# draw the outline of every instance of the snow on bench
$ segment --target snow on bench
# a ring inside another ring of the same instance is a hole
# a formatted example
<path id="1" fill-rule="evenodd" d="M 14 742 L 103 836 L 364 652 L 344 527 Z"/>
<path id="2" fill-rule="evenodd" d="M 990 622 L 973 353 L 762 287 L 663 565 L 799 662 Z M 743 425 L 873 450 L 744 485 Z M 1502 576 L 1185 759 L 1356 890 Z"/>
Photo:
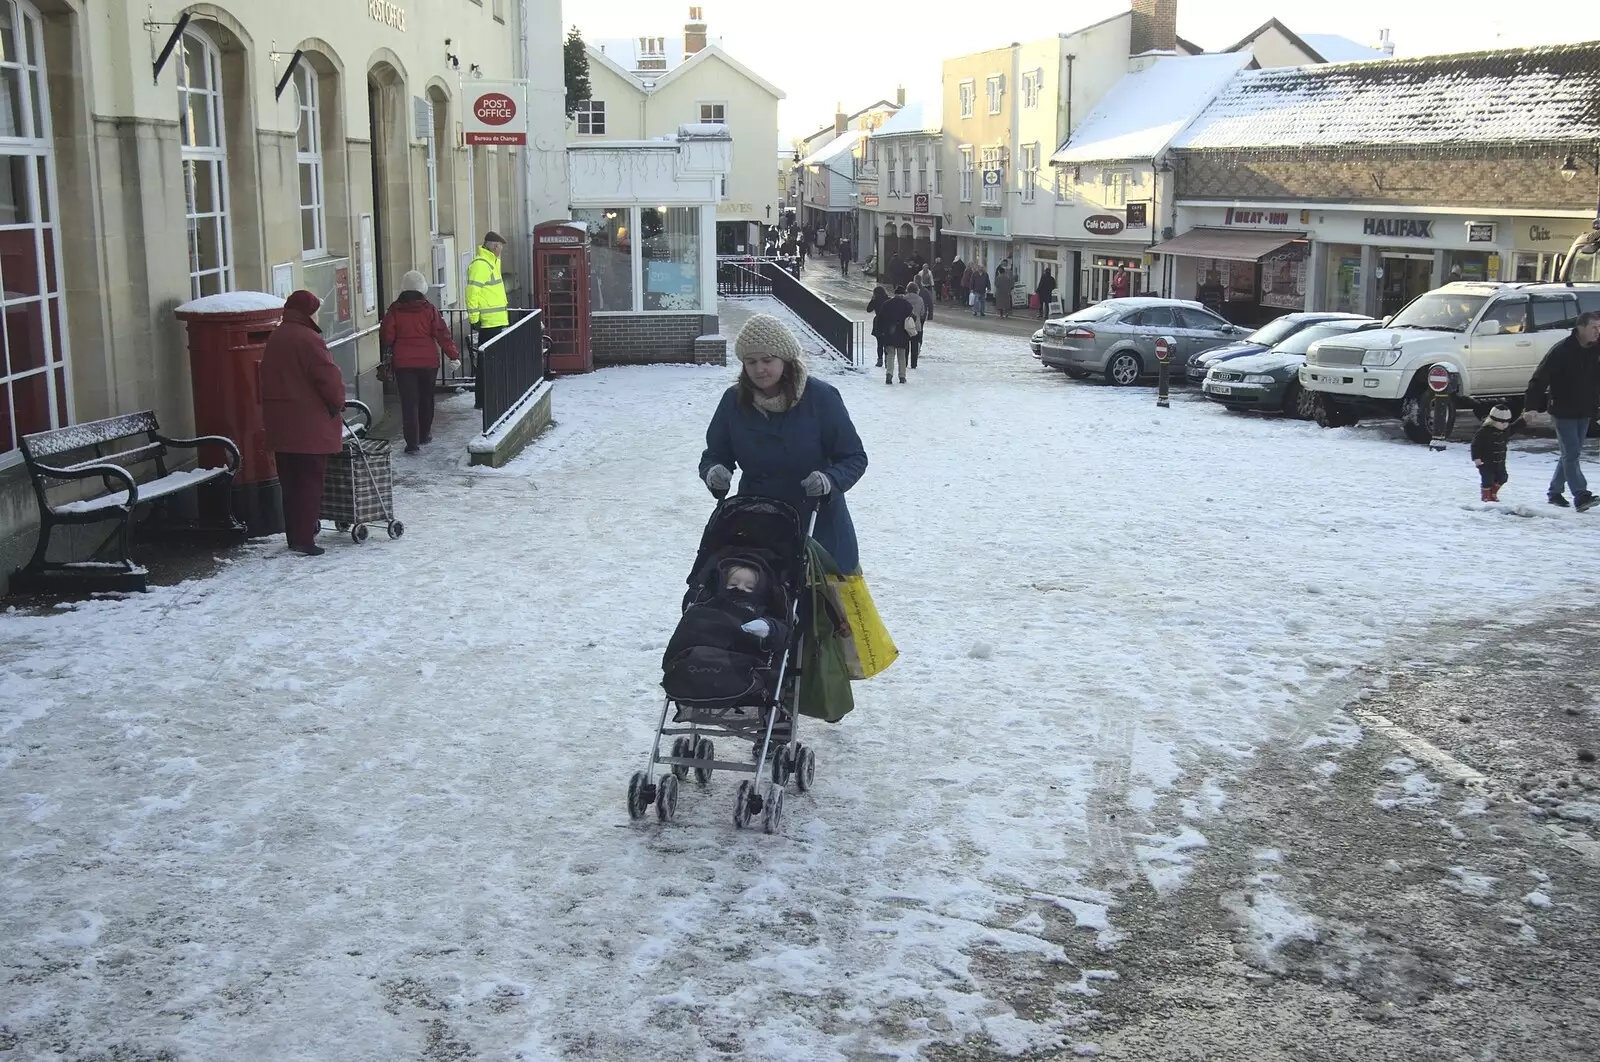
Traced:
<path id="1" fill-rule="evenodd" d="M 200 485 L 230 473 L 227 467 L 216 467 L 178 471 L 137 486 L 137 500 L 141 504 Z M 70 502 L 52 506 L 55 512 L 62 514 L 80 514 L 122 507 L 128 503 L 129 493 L 126 489 L 120 489 L 115 492 L 101 497 Z"/>

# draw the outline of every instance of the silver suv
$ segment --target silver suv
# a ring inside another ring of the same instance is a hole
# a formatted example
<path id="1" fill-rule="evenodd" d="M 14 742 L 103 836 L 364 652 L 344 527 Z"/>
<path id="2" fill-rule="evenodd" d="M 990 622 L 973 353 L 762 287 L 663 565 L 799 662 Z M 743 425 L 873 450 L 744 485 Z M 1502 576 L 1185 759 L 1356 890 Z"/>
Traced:
<path id="1" fill-rule="evenodd" d="M 1190 357 L 1249 334 L 1251 330 L 1230 323 L 1194 301 L 1149 297 L 1110 299 L 1064 317 L 1047 321 L 1039 353 L 1044 364 L 1062 369 L 1077 380 L 1102 373 L 1109 384 L 1127 387 L 1156 372 L 1155 341 L 1165 335 L 1178 343 L 1169 360 L 1175 377 L 1181 379 Z"/>

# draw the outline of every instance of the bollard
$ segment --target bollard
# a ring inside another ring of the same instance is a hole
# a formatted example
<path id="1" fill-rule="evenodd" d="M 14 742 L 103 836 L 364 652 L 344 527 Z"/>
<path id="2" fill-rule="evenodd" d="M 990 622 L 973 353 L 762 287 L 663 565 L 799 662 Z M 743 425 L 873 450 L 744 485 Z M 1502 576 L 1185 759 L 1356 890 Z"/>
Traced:
<path id="1" fill-rule="evenodd" d="M 1427 383 L 1430 390 L 1427 412 L 1430 450 L 1441 451 L 1447 449 L 1444 435 L 1453 403 L 1451 393 L 1453 381 L 1451 372 L 1445 365 L 1435 365 L 1429 369 Z"/>
<path id="2" fill-rule="evenodd" d="M 1157 402 L 1158 408 L 1169 408 L 1169 380 L 1171 355 L 1176 346 L 1176 341 L 1171 337 L 1162 336 L 1155 341 L 1155 352 L 1158 363 L 1158 387 Z"/>

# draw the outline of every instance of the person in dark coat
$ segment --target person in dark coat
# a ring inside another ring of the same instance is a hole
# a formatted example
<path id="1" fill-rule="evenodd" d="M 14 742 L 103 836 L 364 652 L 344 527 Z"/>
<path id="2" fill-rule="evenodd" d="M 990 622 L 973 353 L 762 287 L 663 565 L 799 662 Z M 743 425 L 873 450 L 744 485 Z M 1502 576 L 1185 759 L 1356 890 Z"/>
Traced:
<path id="1" fill-rule="evenodd" d="M 936 256 L 931 267 L 934 282 L 933 286 L 935 299 L 940 302 L 947 301 L 949 297 L 949 292 L 947 283 L 948 277 L 948 269 L 941 258 Z"/>
<path id="2" fill-rule="evenodd" d="M 967 300 L 966 276 L 968 266 L 957 256 L 951 263 L 947 273 L 947 287 L 951 298 L 961 304 L 965 304 Z"/>
<path id="3" fill-rule="evenodd" d="M 986 316 L 986 297 L 990 287 L 990 277 L 981 262 L 973 265 L 969 272 L 968 287 L 975 299 L 973 306 L 973 311 L 976 316 L 982 317 Z"/>
<path id="4" fill-rule="evenodd" d="M 310 291 L 297 290 L 287 298 L 282 321 L 267 340 L 259 368 L 261 405 L 267 446 L 275 453 L 288 547 L 311 557 L 326 552 L 315 544 L 328 455 L 340 452 L 344 430 L 341 415 L 346 399 L 345 383 L 327 348 L 315 319 L 321 301 Z"/>
<path id="5" fill-rule="evenodd" d="M 879 330 L 879 322 L 876 316 L 877 312 L 890 298 L 889 292 L 884 285 L 879 284 L 875 286 L 873 294 L 866 307 L 867 312 L 875 315 L 872 327 L 872 333 L 877 344 L 877 367 L 883 367 L 884 361 L 885 346 Z"/>
<path id="6" fill-rule="evenodd" d="M 848 236 L 841 236 L 837 245 L 837 249 L 842 275 L 848 275 L 848 267 L 851 256 L 851 242 Z"/>
<path id="7" fill-rule="evenodd" d="M 725 391 L 707 430 L 706 447 L 699 462 L 699 475 L 714 494 L 728 491 L 735 468 L 742 471 L 738 493 L 778 499 L 802 513 L 825 498 L 818 511 L 814 536 L 846 574 L 860 569 L 856 534 L 844 496 L 859 480 L 868 466 L 867 454 L 838 390 L 827 382 L 809 377 L 798 341 L 780 320 L 760 313 L 745 323 L 733 345 L 741 367 L 737 382 Z"/>
<path id="8" fill-rule="evenodd" d="M 435 407 L 435 386 L 442 352 L 453 362 L 459 362 L 459 355 L 444 317 L 426 297 L 428 282 L 420 271 L 412 270 L 403 275 L 401 294 L 384 315 L 380 331 L 380 347 L 388 352 L 401 402 L 405 453 L 416 454 L 422 444 L 430 443 Z"/>
<path id="9" fill-rule="evenodd" d="M 1049 305 L 1053 297 L 1057 285 L 1054 277 L 1049 267 L 1045 267 L 1036 288 L 1036 294 L 1039 305 L 1039 319 L 1047 318 Z"/>
<path id="10" fill-rule="evenodd" d="M 998 315 L 1002 318 L 1008 318 L 1013 308 L 1013 293 L 1016 286 L 1016 278 L 1007 260 L 997 267 L 994 278 L 994 288 Z"/>
<path id="11" fill-rule="evenodd" d="M 1579 315 L 1574 330 L 1549 351 L 1533 374 L 1525 395 L 1525 408 L 1547 412 L 1553 417 L 1560 446 L 1560 458 L 1546 496 L 1551 504 L 1564 507 L 1569 505 L 1563 491 L 1569 485 L 1574 493 L 1573 506 L 1584 512 L 1598 501 L 1589 490 L 1581 465 L 1582 446 L 1590 424 L 1600 412 L 1600 312 L 1590 311 Z"/>
<path id="12" fill-rule="evenodd" d="M 906 383 L 912 337 L 907 327 L 907 320 L 916 321 L 916 311 L 902 288 L 897 288 L 895 295 L 878 308 L 874 329 L 879 336 L 885 348 L 886 384 L 893 384 L 897 363 L 900 384 Z"/>
<path id="13" fill-rule="evenodd" d="M 1472 440 L 1470 453 L 1474 464 L 1480 475 L 1480 499 L 1484 502 L 1498 502 L 1498 491 L 1508 480 L 1506 461 L 1507 446 L 1511 436 L 1524 427 L 1524 420 L 1520 417 L 1513 420 L 1511 409 L 1503 405 L 1496 405 L 1490 410 L 1486 419 Z"/>
<path id="14" fill-rule="evenodd" d="M 905 264 L 898 254 L 893 256 L 889 264 L 889 270 L 888 283 L 895 287 L 902 287 L 905 283 Z"/>

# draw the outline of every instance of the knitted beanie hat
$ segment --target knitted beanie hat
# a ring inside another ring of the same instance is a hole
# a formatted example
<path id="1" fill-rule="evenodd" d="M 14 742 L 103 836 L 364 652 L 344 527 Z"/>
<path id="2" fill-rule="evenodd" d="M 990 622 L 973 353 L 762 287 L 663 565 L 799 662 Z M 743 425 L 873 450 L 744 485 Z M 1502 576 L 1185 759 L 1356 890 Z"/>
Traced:
<path id="1" fill-rule="evenodd" d="M 774 356 L 792 364 L 803 364 L 802 349 L 791 331 L 776 317 L 766 314 L 757 314 L 749 319 L 741 329 L 735 341 L 735 355 L 741 362 L 763 356 Z"/>
<path id="2" fill-rule="evenodd" d="M 410 270 L 402 276 L 401 290 L 405 292 L 414 292 L 426 294 L 429 286 L 426 278 L 420 271 Z"/>
<path id="3" fill-rule="evenodd" d="M 294 292 L 286 299 L 285 305 L 286 309 L 296 310 L 310 317 L 315 317 L 321 305 L 320 299 L 313 293 L 307 290 L 302 289 Z"/>
<path id="4" fill-rule="evenodd" d="M 1508 424 L 1513 419 L 1511 409 L 1504 405 L 1496 405 L 1489 411 L 1488 420 L 1503 424 Z"/>

